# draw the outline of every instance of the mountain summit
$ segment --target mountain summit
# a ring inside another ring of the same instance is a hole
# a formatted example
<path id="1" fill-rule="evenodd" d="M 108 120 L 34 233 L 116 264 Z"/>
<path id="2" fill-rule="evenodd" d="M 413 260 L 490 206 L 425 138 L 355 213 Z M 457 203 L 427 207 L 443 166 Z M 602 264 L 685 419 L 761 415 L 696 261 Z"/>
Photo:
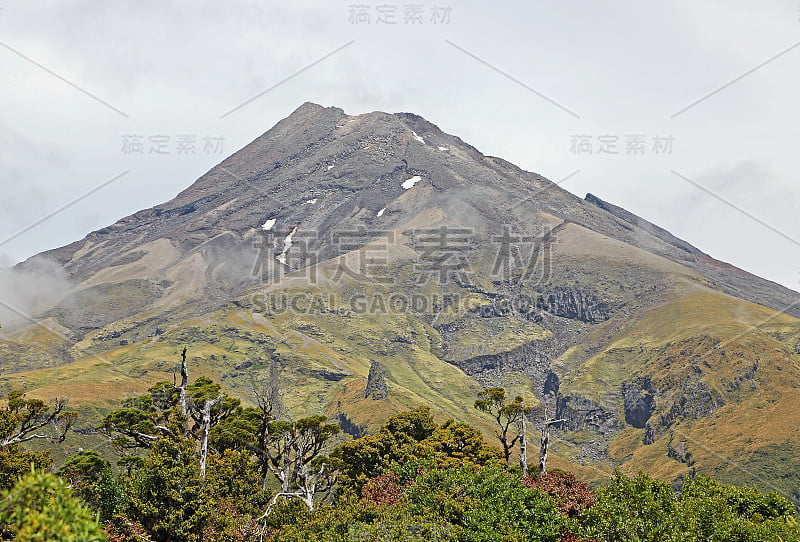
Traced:
<path id="1" fill-rule="evenodd" d="M 438 416 L 454 416 L 485 424 L 471 406 L 480 387 L 501 385 L 523 395 L 539 420 L 547 412 L 568 420 L 558 425 L 556 453 L 565 466 L 586 465 L 587 472 L 646 469 L 673 480 L 697 468 L 734 481 L 754 483 L 748 471 L 769 484 L 792 485 L 800 472 L 800 424 L 784 422 L 800 410 L 800 294 L 716 260 L 663 229 L 591 194 L 580 199 L 543 177 L 486 155 L 422 118 L 410 113 L 346 115 L 341 109 L 306 103 L 257 139 L 216 166 L 169 202 L 138 212 L 69 245 L 43 253 L 18 266 L 23 270 L 44 259 L 60 264 L 75 289 L 42 316 L 40 324 L 18 330 L 0 343 L 7 385 L 24 380 L 35 394 L 71 394 L 95 409 L 169 376 L 180 348 L 186 344 L 194 355 L 194 370 L 220 376 L 229 388 L 242 388 L 265 372 L 280 377 L 288 410 L 297 414 L 326 413 L 355 436 L 403 408 L 427 403 Z M 380 375 L 380 393 L 365 393 L 369 374 Z M 786 467 L 774 468 L 774 453 L 785 459 Z"/>

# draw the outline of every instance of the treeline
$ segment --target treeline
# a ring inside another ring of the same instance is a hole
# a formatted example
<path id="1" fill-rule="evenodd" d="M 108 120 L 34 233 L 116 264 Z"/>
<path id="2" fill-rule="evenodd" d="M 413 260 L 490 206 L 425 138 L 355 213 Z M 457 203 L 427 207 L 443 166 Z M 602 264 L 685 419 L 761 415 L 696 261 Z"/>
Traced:
<path id="1" fill-rule="evenodd" d="M 680 492 L 644 474 L 629 478 L 617 472 L 608 484 L 595 491 L 569 473 L 554 471 L 526 476 L 508 465 L 514 436 L 507 430 L 526 408 L 519 400 L 507 402 L 497 389 L 484 390 L 475 405 L 497 419 L 503 449 L 488 444 L 476 427 L 450 419 L 438 425 L 425 406 L 392 416 L 377 433 L 333 446 L 339 428 L 318 415 L 291 422 L 281 411 L 278 390 L 272 381 L 256 386 L 256 407 L 244 407 L 239 400 L 222 393 L 218 384 L 202 376 L 189 385 L 184 362 L 179 383 L 159 382 L 146 395 L 126 400 L 99 425 L 120 457 L 116 470 L 95 451 L 77 451 L 53 474 L 51 454 L 22 449 L 24 442 L 36 439 L 62 440 L 75 418 L 62 400 L 50 406 L 14 391 L 0 412 L 0 528 L 3 540 L 44 541 L 333 541 L 454 540 L 477 541 L 644 541 L 787 542 L 800 540 L 800 532 L 792 503 L 780 495 L 727 485 L 699 476 L 687 480 Z"/>

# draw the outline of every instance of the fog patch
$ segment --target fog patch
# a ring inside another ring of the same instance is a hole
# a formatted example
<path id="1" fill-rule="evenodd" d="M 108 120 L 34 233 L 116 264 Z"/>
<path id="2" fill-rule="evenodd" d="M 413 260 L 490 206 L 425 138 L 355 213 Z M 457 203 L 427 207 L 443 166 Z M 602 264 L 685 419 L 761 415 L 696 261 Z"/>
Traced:
<path id="1" fill-rule="evenodd" d="M 44 312 L 53 307 L 67 295 L 72 288 L 65 271 L 59 264 L 44 258 L 33 258 L 25 263 L 24 269 L 5 266 L 7 261 L 0 260 L 0 319 L 1 333 L 6 333 L 32 323 Z"/>

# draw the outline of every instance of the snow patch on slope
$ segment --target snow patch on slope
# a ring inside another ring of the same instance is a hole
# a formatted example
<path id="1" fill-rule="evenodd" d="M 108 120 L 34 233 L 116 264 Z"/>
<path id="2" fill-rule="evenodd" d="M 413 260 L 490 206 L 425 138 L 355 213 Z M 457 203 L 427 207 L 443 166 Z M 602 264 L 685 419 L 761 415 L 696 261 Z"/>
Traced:
<path id="1" fill-rule="evenodd" d="M 417 134 L 412 129 L 412 135 L 419 143 L 424 144 L 425 144 L 425 142 L 423 138 Z"/>
<path id="2" fill-rule="evenodd" d="M 276 258 L 280 263 L 286 265 L 286 255 L 290 249 L 293 243 L 292 238 L 299 226 L 296 226 L 286 237 L 284 240 L 284 245 L 282 251 Z"/>
<path id="3" fill-rule="evenodd" d="M 412 178 L 408 179 L 401 184 L 402 188 L 406 190 L 412 188 L 415 184 L 421 180 L 422 180 L 420 176 L 413 176 Z"/>
<path id="4" fill-rule="evenodd" d="M 275 224 L 276 223 L 276 219 L 272 218 L 268 219 L 267 219 L 265 223 L 261 226 L 262 230 L 266 231 L 270 231 Z"/>

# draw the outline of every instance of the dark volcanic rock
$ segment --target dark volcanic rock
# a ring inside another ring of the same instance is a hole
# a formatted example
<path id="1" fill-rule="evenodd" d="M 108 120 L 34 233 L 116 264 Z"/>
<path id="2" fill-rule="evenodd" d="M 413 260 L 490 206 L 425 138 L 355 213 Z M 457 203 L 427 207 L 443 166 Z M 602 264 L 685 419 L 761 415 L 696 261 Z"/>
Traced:
<path id="1" fill-rule="evenodd" d="M 680 462 L 687 464 L 688 466 L 692 466 L 694 463 L 691 452 L 687 451 L 687 440 L 676 440 L 673 434 L 668 445 L 667 456 Z"/>
<path id="2" fill-rule="evenodd" d="M 379 361 L 373 360 L 371 364 L 366 387 L 364 394 L 364 398 L 371 398 L 374 400 L 382 400 L 388 398 L 388 386 L 385 380 L 385 371 Z"/>
<path id="3" fill-rule="evenodd" d="M 543 386 L 542 393 L 546 396 L 552 395 L 557 397 L 560 385 L 560 381 L 558 376 L 554 373 L 550 372 L 546 377 Z"/>
<path id="4" fill-rule="evenodd" d="M 602 435 L 615 432 L 624 428 L 624 424 L 619 420 L 615 412 L 607 406 L 603 406 L 588 398 L 572 395 L 567 396 L 559 396 L 557 400 L 556 419 L 567 419 L 559 425 L 559 429 L 575 431 L 588 429 Z"/>
<path id="5" fill-rule="evenodd" d="M 674 399 L 668 411 L 659 417 L 659 425 L 663 428 L 669 427 L 673 422 L 683 419 L 699 419 L 710 415 L 719 408 L 725 405 L 725 401 L 717 391 L 713 390 L 696 375 L 691 375 L 681 383 L 681 389 L 672 392 Z"/>
<path id="6" fill-rule="evenodd" d="M 554 315 L 589 323 L 598 323 L 608 319 L 611 311 L 608 303 L 600 299 L 595 293 L 579 288 L 557 287 L 542 296 L 541 303 L 542 308 Z"/>
<path id="7" fill-rule="evenodd" d="M 648 420 L 645 425 L 645 434 L 643 438 L 643 444 L 648 445 L 655 443 L 655 435 L 652 426 Z"/>
<path id="8" fill-rule="evenodd" d="M 655 408 L 655 401 L 650 376 L 638 377 L 622 384 L 622 392 L 624 400 L 624 409 L 626 422 L 636 428 L 645 428 L 647 423 Z"/>
<path id="9" fill-rule="evenodd" d="M 465 372 L 486 386 L 494 385 L 502 380 L 502 374 L 507 371 L 520 371 L 533 376 L 533 381 L 541 383 L 538 393 L 542 392 L 545 380 L 551 372 L 551 364 L 566 348 L 553 338 L 529 342 L 510 350 L 494 354 L 484 354 L 453 363 Z"/>

